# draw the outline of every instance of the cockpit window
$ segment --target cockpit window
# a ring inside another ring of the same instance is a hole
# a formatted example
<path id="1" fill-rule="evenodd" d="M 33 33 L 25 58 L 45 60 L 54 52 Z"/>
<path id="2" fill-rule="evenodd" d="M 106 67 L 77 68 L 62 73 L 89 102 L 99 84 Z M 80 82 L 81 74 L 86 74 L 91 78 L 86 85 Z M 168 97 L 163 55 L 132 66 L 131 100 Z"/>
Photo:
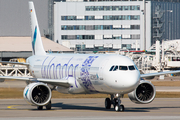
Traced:
<path id="1" fill-rule="evenodd" d="M 115 66 L 112 66 L 109 71 L 112 71 L 114 67 Z"/>
<path id="2" fill-rule="evenodd" d="M 115 66 L 113 70 L 114 71 L 116 71 L 118 68 L 118 66 Z"/>
<path id="3" fill-rule="evenodd" d="M 129 70 L 135 70 L 135 67 L 133 66 L 128 66 L 129 68 Z"/>
<path id="4" fill-rule="evenodd" d="M 117 66 L 113 65 L 109 70 L 110 71 L 117 71 L 118 69 L 121 70 L 126 70 L 124 71 L 129 70 L 136 70 L 138 68 L 134 65 L 128 66 L 121 66 L 115 65 Z"/>
<path id="5" fill-rule="evenodd" d="M 128 70 L 127 66 L 119 66 L 119 70 Z"/>

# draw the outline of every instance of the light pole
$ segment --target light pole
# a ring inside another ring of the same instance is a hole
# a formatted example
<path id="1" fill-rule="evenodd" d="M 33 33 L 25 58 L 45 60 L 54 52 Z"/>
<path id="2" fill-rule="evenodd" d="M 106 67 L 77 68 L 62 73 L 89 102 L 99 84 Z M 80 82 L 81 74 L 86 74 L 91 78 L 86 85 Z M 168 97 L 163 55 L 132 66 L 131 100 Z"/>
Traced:
<path id="1" fill-rule="evenodd" d="M 171 27 L 170 23 L 172 23 L 172 18 L 171 21 L 167 21 L 169 22 L 169 41 L 171 38 L 171 31 L 170 33 L 171 28 L 170 25 Z M 172 13 L 174 11 L 172 10 L 168 10 L 166 11 Z"/>
<path id="2" fill-rule="evenodd" d="M 169 21 L 169 41 L 171 38 L 171 30 L 170 32 L 171 28 L 172 21 Z"/>

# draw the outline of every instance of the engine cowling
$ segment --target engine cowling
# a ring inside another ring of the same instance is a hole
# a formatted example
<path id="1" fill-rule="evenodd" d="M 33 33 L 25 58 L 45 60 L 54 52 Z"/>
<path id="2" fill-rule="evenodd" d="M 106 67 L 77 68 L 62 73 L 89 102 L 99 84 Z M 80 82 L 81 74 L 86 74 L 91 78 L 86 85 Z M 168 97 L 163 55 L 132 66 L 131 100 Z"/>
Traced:
<path id="1" fill-rule="evenodd" d="M 130 100 L 135 103 L 140 104 L 147 104 L 153 101 L 155 97 L 156 93 L 156 90 L 154 86 L 151 82 L 143 80 L 141 80 L 139 85 L 138 86 L 135 90 L 128 94 Z"/>
<path id="2" fill-rule="evenodd" d="M 27 86 L 26 87 L 24 90 L 23 95 L 25 100 L 31 104 L 33 105 L 42 106 L 47 105 L 51 99 L 51 90 L 46 84 L 38 82 L 39 83 L 32 83 Z"/>

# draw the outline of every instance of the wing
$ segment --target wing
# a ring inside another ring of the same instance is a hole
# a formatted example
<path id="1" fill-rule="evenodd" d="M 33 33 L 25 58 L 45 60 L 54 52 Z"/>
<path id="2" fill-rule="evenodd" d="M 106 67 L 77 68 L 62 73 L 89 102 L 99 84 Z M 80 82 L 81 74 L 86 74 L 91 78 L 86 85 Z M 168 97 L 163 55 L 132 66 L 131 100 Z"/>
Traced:
<path id="1" fill-rule="evenodd" d="M 4 80 L 18 80 L 22 81 L 37 82 L 41 82 L 57 86 L 68 87 L 70 86 L 68 82 L 68 79 L 50 79 L 36 78 L 22 77 L 7 76 L 0 76 L 0 82 L 4 82 Z"/>
<path id="2" fill-rule="evenodd" d="M 68 82 L 68 79 L 64 78 L 65 79 L 49 79 L 37 78 L 23 77 L 6 76 L 0 76 L 0 82 L 4 82 L 6 80 L 14 80 L 27 81 L 34 82 L 32 81 L 37 82 L 41 82 L 57 86 L 68 87 L 70 86 Z M 28 67 L 29 65 L 29 63 L 12 62 L 6 61 L 0 61 L 0 63 L 7 64 L 13 64 L 20 65 L 24 65 Z"/>
<path id="3" fill-rule="evenodd" d="M 11 64 L 22 65 L 29 66 L 29 63 L 16 62 L 3 61 L 0 61 L 0 63 L 7 64 Z"/>
<path id="4" fill-rule="evenodd" d="M 171 74 L 180 73 L 180 70 L 175 70 L 177 71 L 171 71 L 163 72 L 155 73 L 141 74 L 140 77 L 142 78 L 146 78 L 156 76 L 167 74 Z"/>

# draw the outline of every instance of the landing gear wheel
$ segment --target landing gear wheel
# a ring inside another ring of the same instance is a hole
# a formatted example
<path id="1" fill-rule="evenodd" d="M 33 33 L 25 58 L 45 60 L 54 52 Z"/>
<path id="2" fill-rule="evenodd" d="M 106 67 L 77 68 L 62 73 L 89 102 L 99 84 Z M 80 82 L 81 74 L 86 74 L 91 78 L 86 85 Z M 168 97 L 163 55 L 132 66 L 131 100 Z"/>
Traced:
<path id="1" fill-rule="evenodd" d="M 48 110 L 51 110 L 51 100 L 46 106 L 47 111 Z"/>
<path id="2" fill-rule="evenodd" d="M 114 108 L 116 112 L 120 111 L 120 107 L 117 103 Z"/>
<path id="3" fill-rule="evenodd" d="M 117 93 L 118 94 L 113 94 L 115 95 L 111 94 L 111 97 L 110 104 L 113 104 L 114 108 L 114 109 L 117 113 L 119 111 L 123 112 L 125 108 L 124 109 L 124 105 L 121 104 L 121 102 L 120 98 L 122 97 L 122 99 L 124 95 L 121 95 Z M 105 105 L 106 109 L 107 109 L 106 105 L 107 107 L 108 98 L 106 98 L 105 103 Z"/>
<path id="4" fill-rule="evenodd" d="M 105 107 L 106 109 L 110 109 L 111 107 L 111 100 L 108 98 L 106 98 L 105 101 Z"/>
<path id="5" fill-rule="evenodd" d="M 43 108 L 43 106 L 37 106 L 38 111 L 39 110 L 42 110 Z"/>
<path id="6" fill-rule="evenodd" d="M 120 112 L 124 112 L 124 105 L 120 105 L 120 110 L 119 108 Z"/>
<path id="7" fill-rule="evenodd" d="M 120 107 L 117 103 L 114 108 L 116 112 L 120 112 L 118 111 L 123 112 L 124 110 L 124 105 L 120 105 Z"/>

